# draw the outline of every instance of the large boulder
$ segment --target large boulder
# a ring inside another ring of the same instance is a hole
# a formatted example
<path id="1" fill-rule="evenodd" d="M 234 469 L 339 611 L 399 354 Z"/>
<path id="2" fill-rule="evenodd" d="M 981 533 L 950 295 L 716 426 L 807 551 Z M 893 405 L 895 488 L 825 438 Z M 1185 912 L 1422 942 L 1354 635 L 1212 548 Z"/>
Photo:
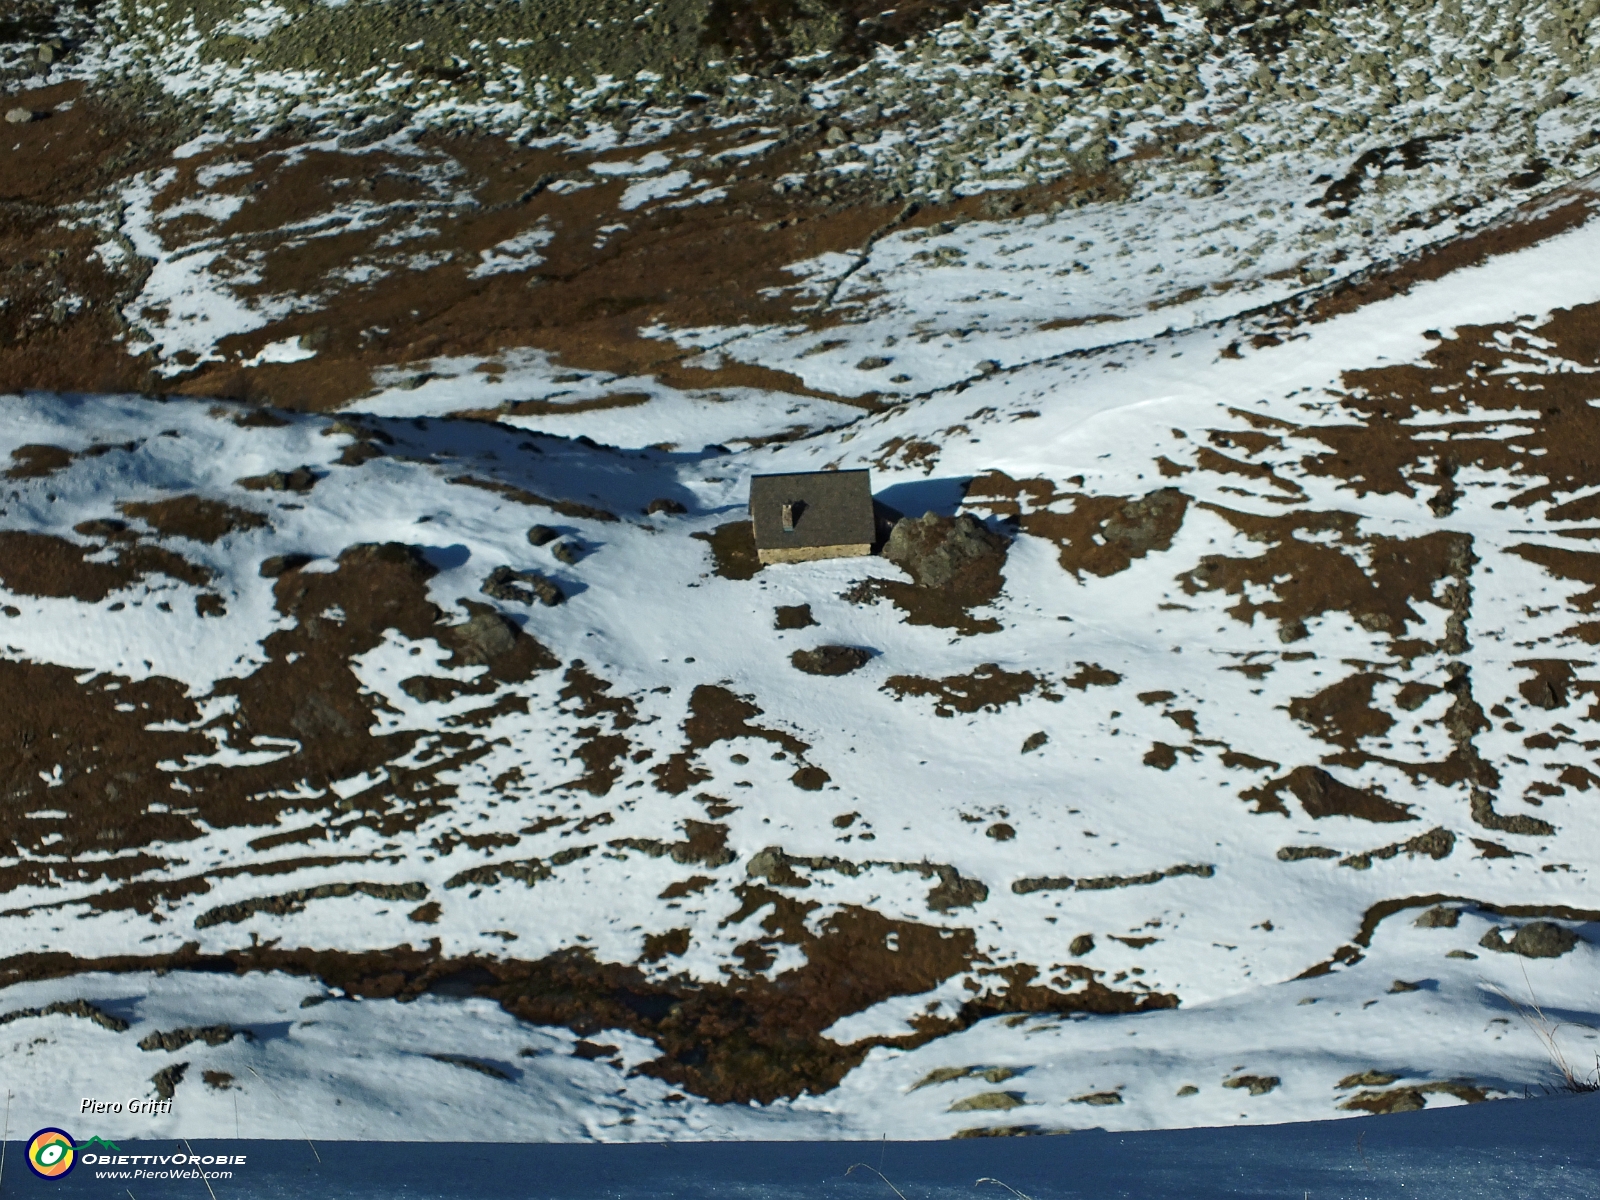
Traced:
<path id="1" fill-rule="evenodd" d="M 938 588 L 950 584 L 964 567 L 984 559 L 1002 560 L 1008 544 L 1004 537 L 991 531 L 979 519 L 967 514 L 948 519 L 930 511 L 920 518 L 904 518 L 894 524 L 883 552 L 884 557 L 907 571 L 921 587 Z"/>
<path id="2" fill-rule="evenodd" d="M 1481 940 L 1480 944 L 1490 950 L 1515 953 L 1524 957 L 1543 958 L 1559 957 L 1572 950 L 1581 939 L 1574 931 L 1549 921 L 1534 921 L 1517 929 L 1509 942 L 1503 940 L 1500 929 L 1491 929 Z"/>
<path id="3" fill-rule="evenodd" d="M 850 673 L 862 666 L 871 659 L 873 653 L 863 648 L 839 645 L 824 645 L 815 648 L 795 651 L 791 656 L 791 663 L 797 669 L 805 673 L 824 676 L 838 676 Z"/>
<path id="4" fill-rule="evenodd" d="M 566 597 L 558 585 L 538 572 L 529 570 L 518 571 L 506 566 L 494 568 L 481 587 L 482 593 L 496 599 L 531 605 L 537 602 L 547 606 L 553 606 L 562 603 Z"/>

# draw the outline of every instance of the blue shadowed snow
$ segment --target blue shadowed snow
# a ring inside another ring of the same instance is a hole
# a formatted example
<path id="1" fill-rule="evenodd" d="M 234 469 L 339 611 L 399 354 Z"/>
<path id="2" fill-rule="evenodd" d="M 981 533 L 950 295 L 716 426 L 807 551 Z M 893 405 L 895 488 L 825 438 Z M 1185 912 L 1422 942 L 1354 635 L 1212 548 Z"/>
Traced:
<path id="1" fill-rule="evenodd" d="M 591 1144 L 317 1143 L 320 1164 L 306 1142 L 248 1141 L 192 1143 L 195 1154 L 246 1154 L 249 1162 L 213 1184 L 217 1200 L 293 1197 L 339 1198 L 613 1200 L 719 1197 L 782 1200 L 891 1197 L 890 1187 L 870 1171 L 845 1172 L 856 1162 L 878 1167 L 907 1200 L 1011 1196 L 990 1177 L 1035 1200 L 1092 1197 L 1096 1200 L 1205 1200 L 1212 1197 L 1333 1200 L 1468 1200 L 1526 1196 L 1549 1200 L 1600 1197 L 1600 1096 L 1489 1103 L 1383 1117 L 1286 1125 L 932 1142 Z M 7 1196 L 132 1196 L 137 1200 L 205 1196 L 200 1180 L 96 1178 L 94 1165 L 78 1165 L 66 1180 L 49 1183 L 29 1177 L 20 1142 L 8 1147 Z M 184 1148 L 172 1142 L 119 1142 L 123 1154 L 171 1154 Z"/>

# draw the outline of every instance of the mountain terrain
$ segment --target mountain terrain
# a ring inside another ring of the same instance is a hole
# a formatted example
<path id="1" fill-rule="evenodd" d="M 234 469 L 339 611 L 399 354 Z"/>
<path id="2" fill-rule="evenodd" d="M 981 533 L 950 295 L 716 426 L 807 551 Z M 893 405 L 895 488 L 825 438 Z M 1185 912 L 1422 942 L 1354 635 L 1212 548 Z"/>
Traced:
<path id="1" fill-rule="evenodd" d="M 174 1098 L 171 1114 L 99 1116 L 97 1134 L 472 1140 L 934 1138 L 1293 1121 L 1475 1103 L 1590 1082 L 1600 935 L 1600 673 L 1600 413 L 1600 34 L 1595 3 L 910 3 L 888 11 L 836 1 L 515 3 L 510 0 L 23 0 L 0 33 L 0 1062 L 20 1112 L 59 1125 L 87 1095 Z M 861 467 L 898 526 L 873 558 L 762 566 L 745 509 L 752 474 Z"/>

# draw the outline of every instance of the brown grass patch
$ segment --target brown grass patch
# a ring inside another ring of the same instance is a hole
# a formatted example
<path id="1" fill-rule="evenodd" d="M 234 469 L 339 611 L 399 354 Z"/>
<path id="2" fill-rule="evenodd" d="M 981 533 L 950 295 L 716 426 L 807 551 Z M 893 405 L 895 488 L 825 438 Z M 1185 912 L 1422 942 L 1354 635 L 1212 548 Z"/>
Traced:
<path id="1" fill-rule="evenodd" d="M 119 502 L 116 508 L 125 515 L 144 522 L 163 536 L 187 538 L 202 543 L 213 543 L 229 533 L 263 527 L 268 523 L 267 518 L 258 513 L 192 495 L 184 495 L 165 500 L 145 502 Z"/>
<path id="2" fill-rule="evenodd" d="M 996 712 L 1006 704 L 1020 703 L 1023 697 L 1039 689 L 1046 681 L 1029 671 L 1008 672 L 993 663 L 985 663 L 966 674 L 934 679 L 905 675 L 890 676 L 881 689 L 890 692 L 899 700 L 911 695 L 934 698 L 936 716 L 953 717 L 955 713 Z"/>
<path id="3" fill-rule="evenodd" d="M 1385 823 L 1417 820 L 1408 806 L 1390 801 L 1374 791 L 1356 788 L 1342 782 L 1320 768 L 1301 765 L 1282 778 L 1267 781 L 1240 794 L 1243 799 L 1256 801 L 1258 813 L 1273 812 L 1289 816 L 1280 794 L 1286 790 L 1296 798 L 1307 815 L 1314 819 L 1336 816 L 1347 816 L 1371 822 Z"/>

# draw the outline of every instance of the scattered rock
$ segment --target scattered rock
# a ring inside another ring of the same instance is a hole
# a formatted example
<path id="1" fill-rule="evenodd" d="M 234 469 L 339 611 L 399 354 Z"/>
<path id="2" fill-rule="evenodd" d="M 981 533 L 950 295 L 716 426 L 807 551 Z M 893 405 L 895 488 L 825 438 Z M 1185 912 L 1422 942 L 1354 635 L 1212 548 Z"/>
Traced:
<path id="1" fill-rule="evenodd" d="M 1455 928 L 1459 923 L 1460 910 L 1443 905 L 1437 905 L 1421 913 L 1414 923 L 1417 927 L 1428 928 Z"/>
<path id="2" fill-rule="evenodd" d="M 84 1000 L 79 999 L 71 1001 L 56 1001 L 42 1007 L 34 1007 L 14 1010 L 0 1015 L 0 1027 L 17 1020 L 60 1014 L 78 1017 L 90 1020 L 101 1027 L 116 1033 L 124 1032 L 129 1028 L 128 1021 L 106 1012 Z"/>
<path id="3" fill-rule="evenodd" d="M 1341 852 L 1328 847 L 1313 846 L 1309 847 L 1286 846 L 1279 849 L 1276 853 L 1276 857 L 1281 861 L 1290 862 L 1311 859 L 1339 858 Z"/>
<path id="4" fill-rule="evenodd" d="M 952 1135 L 952 1139 L 1006 1137 L 1038 1136 L 1054 1132 L 1066 1132 L 1046 1129 L 1034 1124 L 1027 1125 L 1000 1125 L 961 1129 Z"/>
<path id="5" fill-rule="evenodd" d="M 1198 1094 L 1200 1089 L 1193 1085 L 1186 1084 L 1182 1086 L 1177 1090 L 1176 1095 L 1181 1098 Z"/>
<path id="6" fill-rule="evenodd" d="M 895 523 L 883 552 L 885 558 L 906 570 L 920 586 L 934 588 L 948 585 L 963 567 L 976 561 L 1003 557 L 1008 544 L 1005 538 L 991 531 L 980 521 L 967 513 L 950 520 L 930 511 L 919 519 L 905 518 Z"/>
<path id="7" fill-rule="evenodd" d="M 683 504 L 675 500 L 663 497 L 652 500 L 647 506 L 645 510 L 647 514 L 655 514 L 662 513 L 672 515 L 680 515 L 686 513 L 687 509 Z M 530 541 L 532 535 L 530 530 Z"/>
<path id="8" fill-rule="evenodd" d="M 864 371 L 876 370 L 888 366 L 893 360 L 887 357 L 879 356 L 870 356 L 862 359 L 856 364 L 856 369 Z"/>
<path id="9" fill-rule="evenodd" d="M 1397 979 L 1392 982 L 1391 986 L 1388 990 L 1390 994 L 1395 994 L 1412 992 L 1416 992 L 1422 989 L 1422 984 L 1418 982 L 1410 982 L 1403 980 Z"/>
<path id="10" fill-rule="evenodd" d="M 1574 931 L 1548 921 L 1536 921 L 1518 928 L 1509 943 L 1503 941 L 1500 929 L 1494 928 L 1488 931 L 1480 941 L 1481 946 L 1497 952 L 1512 952 L 1524 957 L 1541 958 L 1559 957 L 1572 950 L 1581 939 Z"/>
<path id="11" fill-rule="evenodd" d="M 14 107 L 7 111 L 5 119 L 8 124 L 19 125 L 33 121 L 35 115 L 30 109 L 23 107 Z"/>
<path id="12" fill-rule="evenodd" d="M 151 1077 L 151 1082 L 155 1088 L 157 1097 L 162 1100 L 173 1100 L 176 1088 L 181 1082 L 189 1064 L 185 1062 L 170 1065 L 164 1068 Z"/>
<path id="13" fill-rule="evenodd" d="M 495 599 L 531 605 L 537 602 L 546 606 L 554 606 L 564 602 L 565 596 L 557 584 L 538 572 L 529 570 L 519 571 L 507 566 L 494 568 L 480 589 L 482 593 Z"/>
<path id="14" fill-rule="evenodd" d="M 823 676 L 841 676 L 857 670 L 873 657 L 872 652 L 862 648 L 838 645 L 825 645 L 807 650 L 797 650 L 790 657 L 791 664 L 797 669 L 807 674 Z"/>
<path id="15" fill-rule="evenodd" d="M 1123 1099 L 1119 1092 L 1113 1091 L 1087 1094 L 1073 1098 L 1070 1102 L 1096 1106 L 1119 1105 L 1123 1103 Z"/>
<path id="16" fill-rule="evenodd" d="M 1364 1111 L 1376 1115 L 1402 1112 L 1419 1111 L 1426 1107 L 1426 1099 L 1418 1088 L 1398 1088 L 1387 1092 L 1365 1091 L 1338 1106 L 1342 1109 Z"/>
<path id="17" fill-rule="evenodd" d="M 1364 1072 L 1347 1076 L 1341 1079 L 1335 1086 L 1335 1090 L 1347 1090 L 1360 1087 L 1385 1087 L 1397 1080 L 1399 1076 L 1394 1074 L 1383 1072 L 1374 1069 L 1370 1069 Z"/>
<path id="18" fill-rule="evenodd" d="M 260 575 L 265 578 L 276 578 L 292 571 L 298 570 L 314 560 L 312 555 L 298 553 L 271 556 L 262 562 L 259 569 Z"/>
<path id="19" fill-rule="evenodd" d="M 1022 744 L 1021 753 L 1026 754 L 1038 749 L 1048 743 L 1049 739 L 1048 735 L 1041 730 L 1028 736 Z"/>
<path id="20" fill-rule="evenodd" d="M 560 562 L 567 565 L 575 564 L 582 556 L 582 548 L 577 542 L 570 540 L 564 540 L 554 545 L 551 549 L 552 556 Z"/>
<path id="21" fill-rule="evenodd" d="M 287 471 L 273 471 L 260 476 L 242 478 L 235 481 L 237 485 L 247 490 L 303 493 L 310 492 L 320 478 L 310 467 L 303 466 Z"/>
<path id="22" fill-rule="evenodd" d="M 527 539 L 533 546 L 542 546 L 559 537 L 558 531 L 546 525 L 535 524 L 527 532 Z"/>
<path id="23" fill-rule="evenodd" d="M 479 612 L 463 624 L 450 627 L 449 634 L 457 647 L 460 658 L 469 665 L 484 665 L 509 652 L 514 646 L 520 630 L 502 615 L 494 612 Z"/>
<path id="24" fill-rule="evenodd" d="M 1281 1082 L 1280 1077 L 1272 1076 L 1243 1075 L 1224 1081 L 1222 1086 L 1233 1089 L 1247 1089 L 1252 1096 L 1257 1096 L 1265 1094 L 1275 1089 Z"/>
<path id="25" fill-rule="evenodd" d="M 1080 957 L 1089 953 L 1096 947 L 1092 935 L 1085 933 L 1074 937 L 1069 945 L 1069 951 L 1073 956 Z"/>
<path id="26" fill-rule="evenodd" d="M 1476 960 L 1478 956 L 1470 952 L 1458 949 L 1452 949 L 1446 953 L 1445 957 L 1450 958 L 1470 960 Z"/>
<path id="27" fill-rule="evenodd" d="M 959 1112 L 1008 1110 L 1023 1105 L 1026 1101 L 1021 1093 L 1009 1091 L 998 1091 L 977 1094 L 957 1101 L 949 1107 L 948 1112 Z"/>
<path id="28" fill-rule="evenodd" d="M 1015 837 L 1015 831 L 1013 827 L 1004 822 L 991 825 L 986 831 L 986 836 L 997 841 L 1009 841 Z"/>
<path id="29" fill-rule="evenodd" d="M 152 1032 L 137 1043 L 142 1051 L 176 1051 L 196 1041 L 203 1041 L 206 1045 L 214 1047 L 225 1044 L 241 1034 L 248 1040 L 254 1040 L 250 1032 L 219 1024 L 214 1026 L 200 1027 L 191 1026 L 179 1028 L 169 1032 Z"/>
<path id="30" fill-rule="evenodd" d="M 417 923 L 431 924 L 436 923 L 442 913 L 442 908 L 438 901 L 429 901 L 408 913 L 408 919 Z"/>

